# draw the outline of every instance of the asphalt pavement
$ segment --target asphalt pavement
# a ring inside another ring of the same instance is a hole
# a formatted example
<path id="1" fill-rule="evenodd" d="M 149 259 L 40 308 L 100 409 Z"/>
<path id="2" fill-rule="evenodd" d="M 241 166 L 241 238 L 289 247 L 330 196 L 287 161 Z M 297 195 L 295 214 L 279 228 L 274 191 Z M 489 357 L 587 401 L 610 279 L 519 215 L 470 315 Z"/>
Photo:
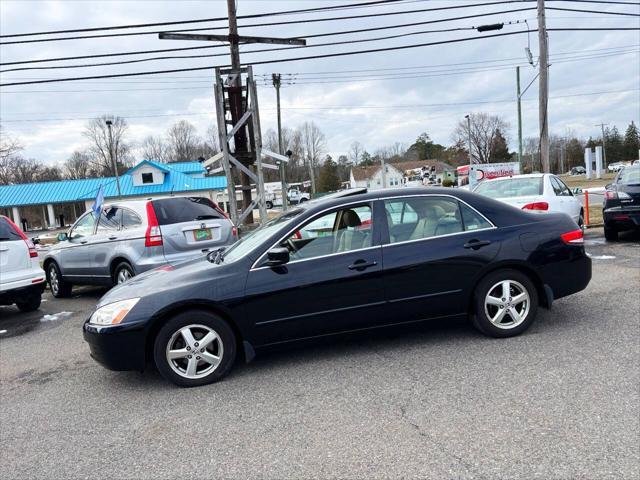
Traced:
<path id="1" fill-rule="evenodd" d="M 509 339 L 489 339 L 475 332 L 466 322 L 434 322 L 399 331 L 356 336 L 264 354 L 248 365 L 237 365 L 228 378 L 218 384 L 192 389 L 179 389 L 165 382 L 156 372 L 109 372 L 91 360 L 81 334 L 82 321 L 104 290 L 92 288 L 78 289 L 70 300 L 55 300 L 47 293 L 40 311 L 26 315 L 11 307 L 0 307 L 0 478 L 386 478 L 569 479 L 640 478 L 640 235 L 623 235 L 619 243 L 606 243 L 600 230 L 590 230 L 586 244 L 593 259 L 594 277 L 586 291 L 557 301 L 550 312 L 541 308 L 537 322 L 524 335 Z"/>

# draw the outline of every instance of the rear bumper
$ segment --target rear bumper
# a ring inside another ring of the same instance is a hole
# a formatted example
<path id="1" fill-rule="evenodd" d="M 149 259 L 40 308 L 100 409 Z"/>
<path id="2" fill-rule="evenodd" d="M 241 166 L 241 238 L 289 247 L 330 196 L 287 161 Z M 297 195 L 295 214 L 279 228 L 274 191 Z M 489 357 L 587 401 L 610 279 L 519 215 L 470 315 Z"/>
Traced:
<path id="1" fill-rule="evenodd" d="M 619 230 L 627 230 L 640 228 L 640 206 L 620 206 L 618 207 L 612 207 L 603 210 L 603 217 L 605 225 L 609 228 L 613 228 Z"/>
<path id="2" fill-rule="evenodd" d="M 83 327 L 83 338 L 89 345 L 91 357 L 106 368 L 117 371 L 134 370 L 144 370 L 145 364 L 145 345 L 144 324 L 126 324 L 109 327 L 98 327 L 91 325 L 86 321 Z"/>
<path id="3" fill-rule="evenodd" d="M 542 269 L 542 280 L 546 287 L 550 288 L 554 300 L 582 291 L 588 286 L 592 277 L 592 261 L 583 251 L 565 261 L 550 264 Z"/>
<path id="4" fill-rule="evenodd" d="M 41 282 L 7 290 L 0 291 L 0 305 L 10 305 L 19 302 L 27 301 L 35 296 L 41 296 L 45 288 L 44 278 Z"/>

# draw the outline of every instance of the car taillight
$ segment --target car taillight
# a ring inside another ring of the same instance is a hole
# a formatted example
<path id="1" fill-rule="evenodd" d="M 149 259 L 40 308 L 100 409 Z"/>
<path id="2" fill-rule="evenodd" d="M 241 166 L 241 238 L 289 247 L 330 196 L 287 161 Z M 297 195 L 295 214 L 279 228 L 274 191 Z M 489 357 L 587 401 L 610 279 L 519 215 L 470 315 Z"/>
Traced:
<path id="1" fill-rule="evenodd" d="M 145 238 L 145 247 L 162 246 L 163 242 L 162 234 L 160 229 L 152 202 L 151 201 L 146 204 L 147 219 L 148 223 Z"/>
<path id="2" fill-rule="evenodd" d="M 4 217 L 9 224 L 13 229 L 21 238 L 26 244 L 28 248 L 30 258 L 34 258 L 38 257 L 38 254 L 34 244 L 30 239 L 28 239 L 22 230 L 8 217 Z"/>
<path id="3" fill-rule="evenodd" d="M 605 199 L 607 200 L 611 200 L 618 199 L 618 195 L 616 191 L 611 190 L 607 190 L 605 193 Z"/>
<path id="4" fill-rule="evenodd" d="M 577 244 L 581 245 L 584 244 L 584 240 L 583 233 L 582 229 L 578 229 L 561 234 L 562 241 L 567 244 L 571 244 L 575 245 Z"/>
<path id="5" fill-rule="evenodd" d="M 522 208 L 524 210 L 528 210 L 547 211 L 549 208 L 549 204 L 546 202 L 535 202 L 524 205 Z"/>
<path id="6" fill-rule="evenodd" d="M 238 236 L 238 230 L 236 226 L 233 226 L 232 229 L 232 236 L 237 238 Z"/>

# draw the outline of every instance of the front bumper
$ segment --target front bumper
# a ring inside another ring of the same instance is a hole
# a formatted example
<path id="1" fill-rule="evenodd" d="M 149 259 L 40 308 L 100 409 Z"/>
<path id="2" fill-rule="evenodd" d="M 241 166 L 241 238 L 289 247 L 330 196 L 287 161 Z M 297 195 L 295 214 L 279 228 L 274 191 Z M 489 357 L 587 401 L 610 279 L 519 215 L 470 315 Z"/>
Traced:
<path id="1" fill-rule="evenodd" d="M 623 230 L 640 229 L 640 206 L 626 206 L 622 205 L 605 209 L 603 211 L 603 217 L 605 225 L 609 228 L 614 228 L 618 230 Z"/>
<path id="2" fill-rule="evenodd" d="M 126 323 L 119 325 L 104 327 L 92 325 L 87 320 L 83 327 L 83 334 L 85 341 L 89 344 L 91 357 L 106 368 L 117 371 L 132 370 L 144 370 L 146 358 L 145 351 L 145 336 L 144 323 Z"/>

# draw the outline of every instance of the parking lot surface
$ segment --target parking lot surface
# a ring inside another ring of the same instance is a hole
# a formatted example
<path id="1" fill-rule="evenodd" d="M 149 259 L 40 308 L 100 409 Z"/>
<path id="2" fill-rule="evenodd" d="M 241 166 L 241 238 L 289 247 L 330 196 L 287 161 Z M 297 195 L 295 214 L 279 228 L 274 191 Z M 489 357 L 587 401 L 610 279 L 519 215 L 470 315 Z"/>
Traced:
<path id="1" fill-rule="evenodd" d="M 0 307 L 0 478 L 353 478 L 408 477 L 431 478 L 587 478 L 640 478 L 640 234 L 622 235 L 620 243 L 605 243 L 601 230 L 590 230 L 585 244 L 593 260 L 593 280 L 586 291 L 557 301 L 550 312 L 541 308 L 537 322 L 520 337 L 497 340 L 478 335 L 466 322 L 434 322 L 403 330 L 356 336 L 264 354 L 248 365 L 237 365 L 229 377 L 218 384 L 192 389 L 179 389 L 168 384 L 155 372 L 108 372 L 90 358 L 81 333 L 82 322 L 104 290 L 91 288 L 77 289 L 72 299 L 56 300 L 47 293 L 40 311 L 24 315 L 13 307 Z"/>

